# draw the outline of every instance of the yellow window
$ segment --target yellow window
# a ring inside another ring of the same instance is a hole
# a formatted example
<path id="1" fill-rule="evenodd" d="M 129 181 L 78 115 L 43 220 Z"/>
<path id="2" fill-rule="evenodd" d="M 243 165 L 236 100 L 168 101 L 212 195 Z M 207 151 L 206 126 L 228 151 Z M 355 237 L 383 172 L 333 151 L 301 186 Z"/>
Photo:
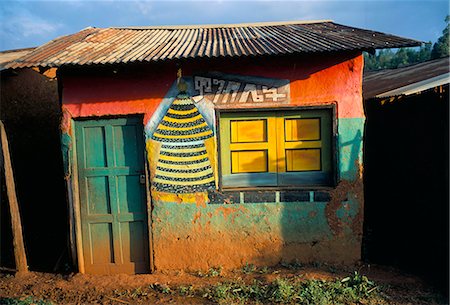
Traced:
<path id="1" fill-rule="evenodd" d="M 241 112 L 220 113 L 219 127 L 222 182 L 222 187 L 272 186 L 295 185 L 326 185 L 331 183 L 332 179 L 332 125 L 331 108 L 321 109 L 295 111 L 275 111 Z"/>

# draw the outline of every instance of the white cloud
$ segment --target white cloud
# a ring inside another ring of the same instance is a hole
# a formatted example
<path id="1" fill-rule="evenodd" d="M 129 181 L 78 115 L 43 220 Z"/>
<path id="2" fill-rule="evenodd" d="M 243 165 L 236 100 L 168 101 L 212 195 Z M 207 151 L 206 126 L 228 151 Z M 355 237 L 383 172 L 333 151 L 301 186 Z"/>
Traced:
<path id="1" fill-rule="evenodd" d="M 150 1 L 134 1 L 129 4 L 133 5 L 138 12 L 145 16 L 150 14 L 152 11 L 152 5 Z"/>
<path id="2" fill-rule="evenodd" d="M 0 27 L 0 46 L 2 50 L 6 45 L 10 48 L 18 48 L 37 45 L 37 42 L 31 43 L 28 41 L 35 41 L 44 42 L 54 38 L 57 32 L 62 26 L 62 24 L 48 20 L 46 20 L 32 13 L 28 8 L 21 5 L 13 5 L 17 3 L 8 2 L 8 6 L 4 7 L 0 10 L 0 16 L 1 20 Z"/>
<path id="3" fill-rule="evenodd" d="M 42 19 L 35 16 L 30 15 L 28 16 L 25 15 L 21 16 L 16 16 L 13 21 L 13 24 L 21 35 L 25 37 L 36 36 L 34 35 L 41 36 L 45 36 L 54 34 L 61 26 L 61 24 L 56 24 Z"/>

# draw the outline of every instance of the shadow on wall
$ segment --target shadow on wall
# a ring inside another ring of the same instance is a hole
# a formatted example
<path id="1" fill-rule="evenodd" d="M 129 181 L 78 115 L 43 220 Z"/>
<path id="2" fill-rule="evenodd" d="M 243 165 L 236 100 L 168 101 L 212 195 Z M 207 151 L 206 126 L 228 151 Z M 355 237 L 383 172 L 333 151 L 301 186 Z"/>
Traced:
<path id="1" fill-rule="evenodd" d="M 59 126 L 61 115 L 58 99 L 57 81 L 49 79 L 31 69 L 24 69 L 13 72 L 3 71 L 1 77 L 1 110 L 0 115 L 5 124 L 9 139 L 10 149 L 23 228 L 28 263 L 31 270 L 42 271 L 63 271 L 68 266 L 67 237 L 68 228 L 67 221 L 67 208 L 64 185 Z M 2 203 L 1 220 L 1 249 L 2 253 L 0 265 L 10 267 L 14 266 L 8 205 Z M 7 202 L 4 185 L 2 181 L 2 201 Z"/>
<path id="2" fill-rule="evenodd" d="M 328 191 L 304 192 L 304 196 L 297 196 L 284 192 L 285 201 L 280 218 L 283 242 L 281 256 L 285 262 L 293 262 L 297 259 L 304 262 L 324 262 L 338 265 L 342 264 L 349 265 L 355 264 L 360 260 L 361 250 L 363 212 L 362 208 L 363 200 L 363 186 L 360 177 L 360 171 L 362 139 L 363 118 L 356 119 L 339 119 L 338 126 L 338 151 L 337 155 L 338 159 L 337 165 L 339 173 L 336 187 Z M 294 198 L 295 202 L 289 202 Z"/>
<path id="3" fill-rule="evenodd" d="M 448 173 L 449 105 L 448 84 L 442 93 L 432 90 L 415 95 L 396 99 L 383 105 L 380 100 L 366 100 L 365 105 L 367 118 L 365 150 L 365 227 L 364 258 L 370 262 L 393 265 L 423 276 L 438 286 L 448 295 L 448 228 L 449 186 Z"/>

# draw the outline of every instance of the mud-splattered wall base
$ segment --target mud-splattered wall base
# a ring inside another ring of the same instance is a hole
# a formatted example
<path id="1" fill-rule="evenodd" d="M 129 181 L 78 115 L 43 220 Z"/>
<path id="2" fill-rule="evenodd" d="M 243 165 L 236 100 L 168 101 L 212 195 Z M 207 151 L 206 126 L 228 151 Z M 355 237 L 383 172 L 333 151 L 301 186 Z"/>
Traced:
<path id="1" fill-rule="evenodd" d="M 352 264 L 360 260 L 360 239 L 352 230 L 354 218 L 360 208 L 357 201 L 351 200 L 343 203 L 336 213 L 342 222 L 342 233 L 336 236 L 328 224 L 326 202 L 315 202 L 265 203 L 199 206 L 192 204 L 167 203 L 155 206 L 154 213 L 154 243 L 155 265 L 157 269 L 177 269 L 206 270 L 211 267 L 220 266 L 227 268 L 236 268 L 249 263 L 257 265 L 273 265 L 283 261 L 313 262 L 318 261 L 339 264 Z"/>

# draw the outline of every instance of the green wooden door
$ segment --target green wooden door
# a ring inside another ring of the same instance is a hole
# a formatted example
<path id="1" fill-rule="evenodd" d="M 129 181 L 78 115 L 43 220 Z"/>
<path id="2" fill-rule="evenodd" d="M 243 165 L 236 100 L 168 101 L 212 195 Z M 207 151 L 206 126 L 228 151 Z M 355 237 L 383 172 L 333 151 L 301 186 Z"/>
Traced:
<path id="1" fill-rule="evenodd" d="M 149 273 L 149 256 L 146 196 L 144 174 L 144 152 L 142 124 L 140 118 L 127 118 L 81 121 L 75 121 L 77 160 L 79 183 L 83 251 L 86 273 L 101 274 L 129 273 Z"/>

